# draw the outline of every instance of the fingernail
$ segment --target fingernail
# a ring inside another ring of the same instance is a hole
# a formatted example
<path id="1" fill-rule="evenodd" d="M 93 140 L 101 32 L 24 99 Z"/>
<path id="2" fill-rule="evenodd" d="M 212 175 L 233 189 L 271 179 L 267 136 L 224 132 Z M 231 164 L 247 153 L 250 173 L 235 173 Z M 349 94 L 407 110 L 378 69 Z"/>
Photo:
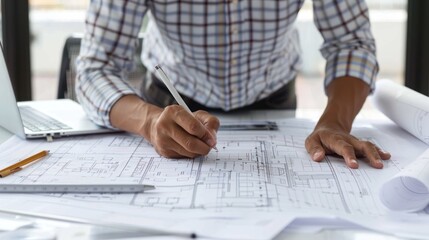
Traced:
<path id="1" fill-rule="evenodd" d="M 207 143 L 210 147 L 214 147 L 216 144 L 215 140 L 211 139 L 208 139 Z"/>
<path id="2" fill-rule="evenodd" d="M 381 152 L 385 154 L 388 154 L 388 152 L 382 149 L 380 149 L 380 153 Z"/>
<path id="3" fill-rule="evenodd" d="M 357 169 L 359 166 L 359 165 L 356 159 L 350 159 L 350 164 L 351 165 L 347 166 L 353 169 Z"/>
<path id="4" fill-rule="evenodd" d="M 317 151 L 313 154 L 313 159 L 319 159 L 322 155 L 323 154 L 322 151 L 319 150 Z"/>

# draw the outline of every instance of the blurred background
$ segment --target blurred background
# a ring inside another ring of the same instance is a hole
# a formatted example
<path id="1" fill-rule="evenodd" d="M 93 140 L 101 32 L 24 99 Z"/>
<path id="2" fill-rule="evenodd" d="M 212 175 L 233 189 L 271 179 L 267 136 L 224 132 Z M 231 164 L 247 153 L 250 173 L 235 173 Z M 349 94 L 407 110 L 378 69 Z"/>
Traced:
<path id="1" fill-rule="evenodd" d="M 19 100 L 32 100 L 52 99 L 56 98 L 63 50 L 66 39 L 73 34 L 81 34 L 84 29 L 85 12 L 90 0 L 23 0 L 2 0 L 2 28 L 19 26 L 18 32 L 28 28 L 29 41 L 21 40 L 25 34 L 15 33 L 13 37 L 2 36 L 3 40 L 7 58 L 9 70 L 13 76 L 14 85 Z M 422 36 L 410 33 L 407 34 L 407 26 L 411 21 L 419 22 L 423 30 L 422 16 L 428 23 L 428 17 L 423 16 L 423 9 L 428 6 L 427 1 L 415 0 L 366 0 L 370 10 L 372 30 L 376 40 L 378 52 L 377 53 L 380 66 L 379 78 L 388 78 L 402 84 L 406 84 L 423 92 L 429 90 L 423 88 L 428 84 L 414 83 L 405 77 L 416 78 L 422 76 L 426 77 L 423 82 L 428 80 L 422 62 L 415 59 L 422 58 L 421 45 L 429 45 L 421 42 Z M 302 71 L 297 82 L 298 108 L 322 108 L 327 100 L 323 91 L 323 76 L 325 63 L 319 51 L 322 39 L 313 22 L 312 1 L 307 0 L 296 24 L 300 33 L 303 62 Z M 28 44 L 29 51 L 28 60 L 25 60 L 25 49 L 12 49 L 21 47 Z M 17 62 L 15 58 L 9 56 L 13 54 L 24 58 L 23 62 Z M 28 11 L 28 22 L 26 27 L 24 16 L 26 12 L 25 7 Z M 413 25 L 413 29 L 408 29 L 414 32 L 420 32 L 419 27 Z M 12 7 L 16 17 L 7 16 Z M 30 62 L 27 70 L 22 67 L 26 62 Z M 407 63 L 419 66 L 407 68 Z M 407 49 L 407 43 L 412 45 L 414 49 Z M 8 32 L 3 28 L 3 36 Z M 415 60 L 407 60 L 407 52 L 410 58 Z M 23 71 L 29 71 L 26 75 Z"/>

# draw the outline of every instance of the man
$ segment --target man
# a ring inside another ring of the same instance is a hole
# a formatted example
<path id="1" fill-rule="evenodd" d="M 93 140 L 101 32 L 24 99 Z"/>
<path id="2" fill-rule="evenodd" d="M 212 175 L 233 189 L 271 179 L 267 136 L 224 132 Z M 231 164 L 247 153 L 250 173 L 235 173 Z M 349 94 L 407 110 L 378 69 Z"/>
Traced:
<path id="1" fill-rule="evenodd" d="M 120 1 L 96 0 L 91 2 L 86 20 L 86 31 L 78 61 L 78 83 L 76 88 L 79 100 L 92 120 L 101 125 L 139 134 L 152 143 L 158 153 L 167 157 L 194 157 L 207 154 L 216 144 L 216 132 L 219 126 L 218 119 L 205 111 L 196 111 L 193 116 L 177 105 L 172 105 L 172 97 L 152 74 L 148 74 L 141 91 L 134 90 L 125 79 L 125 70 L 131 69 L 135 44 L 145 14 L 149 14 L 150 19 L 143 45 L 142 59 L 149 71 L 154 71 L 154 66 L 160 63 L 193 110 L 201 109 L 230 111 L 239 109 L 264 108 L 291 109 L 296 107 L 293 85 L 300 63 L 297 31 L 292 27 L 304 0 L 276 1 L 227 0 L 221 1 L 190 1 L 140 0 Z M 350 134 L 353 120 L 361 108 L 368 94 L 373 90 L 378 66 L 375 55 L 375 44 L 370 29 L 367 6 L 363 0 L 327 1 L 313 1 L 315 23 L 325 41 L 320 52 L 327 59 L 325 85 L 328 103 L 312 134 L 306 139 L 306 148 L 314 161 L 322 161 L 326 154 L 337 154 L 343 157 L 348 167 L 358 168 L 357 157 L 365 157 L 373 168 L 383 168 L 382 160 L 390 159 L 390 155 L 369 142 L 359 140 Z"/>

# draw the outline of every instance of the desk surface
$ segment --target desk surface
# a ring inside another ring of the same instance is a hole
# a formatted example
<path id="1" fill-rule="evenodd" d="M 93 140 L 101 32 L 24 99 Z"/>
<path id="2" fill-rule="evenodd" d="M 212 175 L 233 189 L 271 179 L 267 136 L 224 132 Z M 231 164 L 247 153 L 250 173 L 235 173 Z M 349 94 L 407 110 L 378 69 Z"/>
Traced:
<path id="1" fill-rule="evenodd" d="M 77 238 L 84 239 L 120 239 L 142 237 L 148 237 L 146 232 L 135 230 L 112 229 L 111 227 L 107 227 L 48 219 L 11 213 L 0 212 L 0 225 L 2 225 L 2 221 L 7 220 L 29 223 L 16 230 L 3 231 L 5 230 L 0 228 L 0 239 L 10 238 L 25 239 L 31 236 L 31 239 L 73 239 Z M 275 239 L 370 239 L 400 239 L 398 238 L 384 235 L 370 231 L 359 229 L 354 229 L 340 228 L 320 231 L 312 230 L 305 232 L 284 231 Z M 237 113 L 229 115 L 221 115 L 220 119 L 251 119 L 255 120 L 269 118 L 275 120 L 275 119 L 290 118 L 296 116 L 299 118 L 309 118 L 316 119 L 322 112 L 318 110 L 302 110 L 297 112 L 291 111 L 272 111 Z M 362 118 L 383 119 L 384 117 L 376 111 L 365 111 L 359 116 Z M 12 135 L 0 127 L 0 144 Z M 177 239 L 177 236 L 170 239 Z"/>

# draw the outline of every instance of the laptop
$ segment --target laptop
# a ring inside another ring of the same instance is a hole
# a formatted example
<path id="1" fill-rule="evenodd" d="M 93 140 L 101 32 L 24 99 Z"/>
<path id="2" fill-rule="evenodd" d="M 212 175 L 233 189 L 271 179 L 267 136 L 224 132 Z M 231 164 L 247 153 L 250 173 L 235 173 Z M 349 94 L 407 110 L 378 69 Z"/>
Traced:
<path id="1" fill-rule="evenodd" d="M 63 99 L 44 101 L 37 101 L 17 102 L 13 90 L 2 50 L 0 50 L 0 126 L 14 134 L 24 139 L 29 138 L 46 138 L 50 141 L 54 137 L 113 132 L 114 130 L 101 127 L 95 124 L 88 118 L 80 105 L 76 102 L 69 99 Z"/>

